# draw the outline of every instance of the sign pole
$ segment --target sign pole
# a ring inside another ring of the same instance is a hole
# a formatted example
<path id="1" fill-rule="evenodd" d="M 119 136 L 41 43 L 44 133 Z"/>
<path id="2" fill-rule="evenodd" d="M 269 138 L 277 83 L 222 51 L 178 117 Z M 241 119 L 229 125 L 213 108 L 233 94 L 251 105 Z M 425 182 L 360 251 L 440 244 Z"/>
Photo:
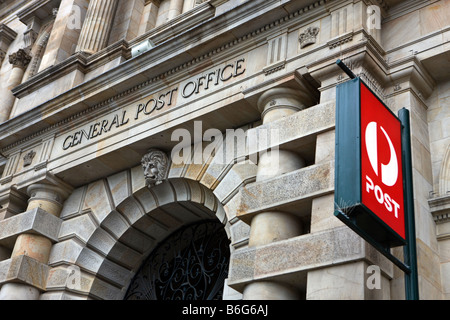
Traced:
<path id="1" fill-rule="evenodd" d="M 403 107 L 398 113 L 402 126 L 402 146 L 403 168 L 404 185 L 405 195 L 405 226 L 406 244 L 404 247 L 404 256 L 405 264 L 410 267 L 410 273 L 405 273 L 405 295 L 407 300 L 419 300 L 418 275 L 416 245 L 416 240 L 414 210 L 413 183 L 411 153 L 410 126 L 410 114 L 408 110 Z"/>
<path id="2" fill-rule="evenodd" d="M 405 299 L 410 300 L 419 300 L 418 274 L 414 206 L 413 173 L 411 155 L 411 143 L 410 112 L 404 108 L 399 111 L 396 117 L 377 95 L 339 59 L 336 63 L 351 79 L 338 85 L 336 97 L 336 143 L 335 216 L 343 222 L 402 270 L 405 274 Z M 404 263 L 390 253 L 390 248 L 404 246 Z M 389 147 L 378 148 L 378 130 L 383 133 L 379 135 Z M 379 153 L 386 163 L 387 155 L 390 159 L 387 164 L 382 163 L 380 168 Z"/>

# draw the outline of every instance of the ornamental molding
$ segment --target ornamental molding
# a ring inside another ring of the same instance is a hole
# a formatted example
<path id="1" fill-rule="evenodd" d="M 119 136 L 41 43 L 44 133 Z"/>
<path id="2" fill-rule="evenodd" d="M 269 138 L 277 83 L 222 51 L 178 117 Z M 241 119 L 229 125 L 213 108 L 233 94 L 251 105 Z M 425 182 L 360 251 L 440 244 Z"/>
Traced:
<path id="1" fill-rule="evenodd" d="M 428 200 L 428 201 L 433 218 L 437 225 L 438 224 L 448 222 L 450 222 L 450 193 L 447 194 L 447 195 L 436 197 Z"/>
<path id="2" fill-rule="evenodd" d="M 352 41 L 354 36 L 353 32 L 349 32 L 349 33 L 344 34 L 337 37 L 327 42 L 329 49 L 333 49 L 340 46 L 344 44 Z"/>

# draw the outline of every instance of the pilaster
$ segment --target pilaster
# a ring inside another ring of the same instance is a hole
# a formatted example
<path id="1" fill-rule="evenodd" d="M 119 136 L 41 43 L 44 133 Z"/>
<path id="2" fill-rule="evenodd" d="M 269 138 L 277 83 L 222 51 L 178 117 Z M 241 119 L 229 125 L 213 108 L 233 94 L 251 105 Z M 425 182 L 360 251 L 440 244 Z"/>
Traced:
<path id="1" fill-rule="evenodd" d="M 113 21 L 117 4 L 117 0 L 91 0 L 85 18 L 76 50 L 77 52 L 81 51 L 89 54 L 93 54 L 106 47 Z"/>

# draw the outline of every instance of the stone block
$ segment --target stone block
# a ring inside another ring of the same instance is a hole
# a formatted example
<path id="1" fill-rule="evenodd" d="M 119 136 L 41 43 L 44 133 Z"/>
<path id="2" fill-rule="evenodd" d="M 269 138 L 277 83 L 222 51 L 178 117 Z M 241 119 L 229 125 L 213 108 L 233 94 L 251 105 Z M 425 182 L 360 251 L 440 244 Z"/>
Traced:
<path id="1" fill-rule="evenodd" d="M 27 256 L 21 255 L 22 256 L 17 256 L 5 261 L 0 262 L 0 284 L 3 284 L 13 282 L 17 282 L 30 285 L 40 290 L 45 290 L 49 268 L 46 264 L 43 264 L 34 259 Z"/>
<path id="2" fill-rule="evenodd" d="M 155 247 L 157 243 L 155 239 L 134 228 L 130 228 L 121 236 L 120 241 L 124 244 L 136 251 L 140 253 L 145 253 L 151 251 Z"/>
<path id="3" fill-rule="evenodd" d="M 73 218 L 62 223 L 59 234 L 59 239 L 61 240 L 70 238 L 74 237 L 85 243 L 87 243 L 93 233 L 97 227 L 90 214 L 84 214 L 84 215 Z"/>
<path id="4" fill-rule="evenodd" d="M 170 183 L 166 182 L 164 182 L 152 188 L 151 190 L 155 197 L 160 207 L 161 206 L 165 204 L 171 203 L 176 201 L 175 195 L 173 190 L 171 187 Z"/>
<path id="5" fill-rule="evenodd" d="M 101 279 L 96 278 L 92 283 L 92 284 L 89 291 L 89 295 L 96 299 L 107 300 L 118 300 L 123 299 L 124 292 L 120 289 L 113 285 L 105 281 L 99 280 Z"/>
<path id="6" fill-rule="evenodd" d="M 364 289 L 365 285 L 364 280 L 364 262 L 360 261 L 355 263 L 329 267 L 324 269 L 314 270 L 308 273 L 307 298 L 309 300 L 364 300 Z"/>
<path id="7" fill-rule="evenodd" d="M 230 244 L 236 249 L 237 249 L 241 247 L 246 246 L 248 243 L 250 231 L 250 226 L 242 221 L 238 220 L 230 225 L 230 230 L 232 243 Z"/>
<path id="8" fill-rule="evenodd" d="M 153 195 L 148 188 L 144 188 L 133 194 L 135 198 L 135 199 L 132 200 L 137 200 L 143 209 L 145 213 L 149 213 L 154 210 L 158 207 L 156 200 Z M 122 211 L 121 206 L 117 209 L 123 213 L 128 210 L 123 210 Z M 132 221 L 134 220 L 130 220 L 130 222 Z"/>
<path id="9" fill-rule="evenodd" d="M 83 210 L 87 210 L 90 209 L 95 217 L 98 223 L 101 223 L 113 209 L 113 205 L 114 204 L 110 203 L 108 192 L 106 188 L 105 183 L 102 179 L 98 181 L 90 184 L 87 189 L 85 198 L 83 206 Z"/>
<path id="10" fill-rule="evenodd" d="M 110 190 L 114 203 L 116 207 L 124 200 L 128 197 L 131 189 L 129 178 L 129 174 L 128 171 L 123 171 L 107 178 Z"/>
<path id="11" fill-rule="evenodd" d="M 79 267 L 70 265 L 63 265 L 51 269 L 49 272 L 47 283 L 46 293 L 42 294 L 40 300 L 57 300 L 61 299 L 66 300 L 84 300 L 88 299 L 94 282 L 96 281 L 93 275 L 83 271 Z"/>
<path id="12" fill-rule="evenodd" d="M 250 164 L 235 164 L 233 167 L 224 178 L 218 185 L 214 192 L 219 201 L 223 204 L 227 203 L 239 190 L 240 187 L 245 185 L 250 182 L 254 182 L 256 179 L 257 165 L 248 163 Z"/>
<path id="13" fill-rule="evenodd" d="M 164 239 L 168 234 L 168 227 L 172 227 L 170 226 L 166 226 L 162 224 L 161 224 L 150 216 L 145 216 L 137 222 L 133 227 L 135 228 L 144 234 L 155 240 L 159 242 L 160 241 Z"/>
<path id="14" fill-rule="evenodd" d="M 108 231 L 110 234 L 117 238 L 120 238 L 122 234 L 123 234 L 129 229 L 130 225 L 122 215 L 116 211 L 112 211 L 104 220 L 101 225 L 101 227 Z"/>
<path id="15" fill-rule="evenodd" d="M 58 292 L 51 291 L 53 292 L 48 292 L 41 294 L 39 300 L 47 301 L 52 300 L 50 301 L 56 300 L 60 301 L 77 300 L 88 300 L 88 297 L 70 293 L 71 292 L 60 291 L 56 291 Z"/>
<path id="16" fill-rule="evenodd" d="M 134 197 L 130 197 L 125 200 L 117 207 L 117 211 L 121 213 L 122 215 L 131 225 L 135 223 L 145 215 L 142 207 L 138 201 Z M 144 210 L 149 209 L 156 207 L 156 203 L 152 195 L 147 193 L 143 189 L 143 192 L 139 192 L 140 197 L 145 204 Z M 109 219 L 111 218 L 106 218 Z"/>
<path id="17" fill-rule="evenodd" d="M 315 163 L 321 163 L 330 161 L 334 161 L 335 157 L 335 131 L 328 131 L 323 133 L 322 133 L 317 136 L 316 148 L 315 159 Z"/>
<path id="18" fill-rule="evenodd" d="M 131 182 L 132 192 L 133 194 L 137 191 L 142 189 L 145 188 L 145 184 L 144 171 L 141 164 L 137 166 L 132 168 L 131 171 Z"/>
<path id="19" fill-rule="evenodd" d="M 276 133 L 277 138 L 274 144 L 258 144 L 258 146 L 252 146 L 252 152 L 261 152 L 266 150 L 267 148 L 279 146 L 283 147 L 291 145 L 298 145 L 303 140 L 309 137 L 314 136 L 323 132 L 333 130 L 335 126 L 335 102 L 328 102 L 305 109 L 294 114 L 266 124 L 257 127 L 248 131 L 247 135 L 251 137 L 260 137 L 260 139 L 264 137 L 269 133 L 272 135 Z"/>
<path id="20" fill-rule="evenodd" d="M 312 200 L 311 223 L 310 229 L 311 233 L 317 232 L 338 227 L 344 224 L 338 219 L 333 214 L 335 206 L 334 201 L 334 194 L 329 194 L 322 197 L 317 197 Z"/>
<path id="21" fill-rule="evenodd" d="M 78 240 L 71 239 L 62 241 L 53 245 L 51 251 L 48 266 L 55 266 L 63 264 L 75 264 L 83 248 L 83 247 Z"/>
<path id="22" fill-rule="evenodd" d="M 244 187 L 240 191 L 240 204 L 236 215 L 245 222 L 249 224 L 251 219 L 256 213 L 273 210 L 291 212 L 298 215 L 309 215 L 311 211 L 299 212 L 300 204 L 310 203 L 314 198 L 326 195 L 334 190 L 334 163 L 329 162 L 311 166 L 270 179 L 250 184 Z M 307 204 L 304 208 L 311 208 Z"/>
<path id="23" fill-rule="evenodd" d="M 10 248 L 14 245 L 16 239 L 20 234 L 27 233 L 32 233 L 44 236 L 54 242 L 58 241 L 58 236 L 62 221 L 53 215 L 39 208 L 34 209 L 12 217 L 5 220 L 0 221 L 0 245 Z"/>
<path id="24" fill-rule="evenodd" d="M 75 189 L 69 197 L 64 203 L 60 216 L 60 218 L 65 220 L 69 218 L 78 214 L 81 210 L 81 204 L 83 196 L 86 190 L 86 187 Z"/>
<path id="25" fill-rule="evenodd" d="M 258 247 L 245 248 L 237 250 L 231 255 L 230 266 L 229 285 L 236 290 L 241 291 L 247 282 L 258 280 L 266 280 L 283 279 L 283 281 L 292 281 L 294 285 L 299 284 L 295 281 L 302 281 L 308 271 L 346 262 L 355 261 L 359 261 L 365 258 L 365 252 L 364 241 L 351 230 L 346 227 L 342 227 L 330 230 L 289 239 Z"/>
<path id="26" fill-rule="evenodd" d="M 108 279 L 109 282 L 116 285 L 123 286 L 127 284 L 131 275 L 131 271 L 112 262 L 92 250 L 88 248 L 84 248 L 79 256 L 76 264 L 82 269 L 100 276 L 104 279 Z"/>

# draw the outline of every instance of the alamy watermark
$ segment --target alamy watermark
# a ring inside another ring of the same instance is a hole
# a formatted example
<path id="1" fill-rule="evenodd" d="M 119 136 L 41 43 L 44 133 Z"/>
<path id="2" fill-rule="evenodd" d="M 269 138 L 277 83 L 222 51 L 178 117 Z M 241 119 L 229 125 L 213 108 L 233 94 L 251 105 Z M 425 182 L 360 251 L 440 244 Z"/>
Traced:
<path id="1" fill-rule="evenodd" d="M 67 268 L 68 273 L 69 273 L 65 283 L 67 288 L 70 290 L 81 290 L 81 271 L 79 267 L 74 265 L 72 265 Z"/>
<path id="2" fill-rule="evenodd" d="M 369 275 L 366 281 L 366 287 L 370 290 L 380 290 L 381 288 L 381 271 L 379 266 L 375 265 L 370 265 L 366 270 L 366 274 L 368 274 Z"/>
<path id="3" fill-rule="evenodd" d="M 377 29 L 376 30 L 381 29 L 381 8 L 377 5 L 369 5 L 366 10 L 367 16 L 366 25 L 369 30 Z M 72 30 L 80 30 L 82 27 L 82 11 L 79 5 L 72 5 L 71 13 L 68 18 L 67 23 L 67 27 Z M 59 11 L 59 8 L 53 8 L 53 16 L 56 17 Z"/>
<path id="4" fill-rule="evenodd" d="M 67 19 L 67 28 L 71 30 L 81 30 L 82 26 L 82 11 L 79 5 L 73 5 L 71 11 L 71 12 Z M 52 12 L 54 17 L 56 18 L 59 12 L 59 8 L 53 8 Z"/>
<path id="5" fill-rule="evenodd" d="M 244 163 L 247 162 L 257 164 L 260 155 L 264 153 L 269 156 L 273 167 L 277 167 L 279 163 L 279 151 L 280 133 L 278 129 L 257 129 L 245 131 L 242 129 L 227 129 L 224 133 L 218 129 L 214 128 L 210 128 L 204 131 L 202 121 L 194 121 L 194 128 L 193 132 L 183 128 L 174 130 L 171 136 L 171 141 L 179 143 L 172 149 L 171 158 L 172 163 L 179 165 L 184 164 L 202 164 L 207 163 L 212 159 L 212 163 L 217 164 Z"/>
<path id="6" fill-rule="evenodd" d="M 380 30 L 381 28 L 381 10 L 379 6 L 375 5 L 369 5 L 366 12 L 368 16 L 367 15 L 366 25 L 369 30 L 375 30 L 373 29 Z"/>

